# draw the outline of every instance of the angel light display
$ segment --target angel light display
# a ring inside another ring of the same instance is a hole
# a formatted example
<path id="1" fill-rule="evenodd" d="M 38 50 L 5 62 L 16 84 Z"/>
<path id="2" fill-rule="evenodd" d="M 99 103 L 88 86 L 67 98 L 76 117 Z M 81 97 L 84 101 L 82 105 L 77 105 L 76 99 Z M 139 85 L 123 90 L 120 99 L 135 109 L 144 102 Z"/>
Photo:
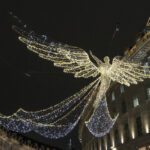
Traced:
<path id="1" fill-rule="evenodd" d="M 19 40 L 25 44 L 29 50 L 35 53 L 40 57 L 49 61 L 54 62 L 54 66 L 61 67 L 65 73 L 73 73 L 75 78 L 88 78 L 93 77 L 96 79 L 91 83 L 72 96 L 62 101 L 56 105 L 47 108 L 42 110 L 32 112 L 30 111 L 26 111 L 20 108 L 18 111 L 10 116 L 0 115 L 0 125 L 9 130 L 22 133 L 33 131 L 45 137 L 57 139 L 58 138 L 63 137 L 69 133 L 78 123 L 80 120 L 79 131 L 79 137 L 81 137 L 81 133 L 82 127 L 84 123 L 92 135 L 96 137 L 100 137 L 106 135 L 110 130 L 113 126 L 118 116 L 118 115 L 113 119 L 110 115 L 108 109 L 106 99 L 106 93 L 110 86 L 111 80 L 130 87 L 130 84 L 136 84 L 146 78 L 150 78 L 150 72 L 144 70 L 150 67 L 148 66 L 142 66 L 139 64 L 127 61 L 128 60 L 121 60 L 116 57 L 112 59 L 112 64 L 111 64 L 108 56 L 104 57 L 104 62 L 100 60 L 90 52 L 91 57 L 95 60 L 96 64 L 95 64 L 90 60 L 89 56 L 83 49 L 65 44 L 56 43 L 52 42 L 50 43 L 34 33 L 30 33 L 21 29 L 14 25 L 13 28 L 19 35 Z"/>

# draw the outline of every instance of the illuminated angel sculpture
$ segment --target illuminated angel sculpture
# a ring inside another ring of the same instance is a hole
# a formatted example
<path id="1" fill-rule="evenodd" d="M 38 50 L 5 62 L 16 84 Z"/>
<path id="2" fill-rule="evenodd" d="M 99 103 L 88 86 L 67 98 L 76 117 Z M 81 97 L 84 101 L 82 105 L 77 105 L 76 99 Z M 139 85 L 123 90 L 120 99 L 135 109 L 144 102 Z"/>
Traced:
<path id="1" fill-rule="evenodd" d="M 84 123 L 88 129 L 93 136 L 100 137 L 106 135 L 110 130 L 113 126 L 116 120 L 118 115 L 113 119 L 111 117 L 108 110 L 106 99 L 106 93 L 110 86 L 111 80 L 130 87 L 130 84 L 136 84 L 139 82 L 143 81 L 144 78 L 150 78 L 150 72 L 145 70 L 149 66 L 142 66 L 138 64 L 124 60 L 121 60 L 116 57 L 112 60 L 112 64 L 111 64 L 108 56 L 104 57 L 104 62 L 100 60 L 90 52 L 91 57 L 95 60 L 95 64 L 91 61 L 88 54 L 82 49 L 77 47 L 64 44 L 56 43 L 52 42 L 50 43 L 38 36 L 32 33 L 29 33 L 21 29 L 14 25 L 13 28 L 19 35 L 19 40 L 25 44 L 29 50 L 33 52 L 38 54 L 38 56 L 49 61 L 54 62 L 54 66 L 63 68 L 65 73 L 73 73 L 75 78 L 88 78 L 93 77 L 96 79 L 91 83 L 72 96 L 62 101 L 58 104 L 48 108 L 41 110 L 32 112 L 30 111 L 26 111 L 20 108 L 17 112 L 10 116 L 0 115 L 0 125 L 9 130 L 18 132 L 25 133 L 32 131 L 36 132 L 43 136 L 50 138 L 59 138 L 64 136 L 68 134 L 78 123 L 80 120 L 79 131 L 79 135 L 81 139 L 81 131 Z"/>

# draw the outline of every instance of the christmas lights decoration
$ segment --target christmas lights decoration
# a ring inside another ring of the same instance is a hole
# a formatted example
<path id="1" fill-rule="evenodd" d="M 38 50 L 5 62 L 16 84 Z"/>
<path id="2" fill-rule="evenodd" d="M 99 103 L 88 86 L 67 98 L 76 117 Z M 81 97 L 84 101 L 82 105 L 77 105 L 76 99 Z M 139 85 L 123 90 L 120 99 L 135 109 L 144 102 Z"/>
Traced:
<path id="1" fill-rule="evenodd" d="M 91 133 L 92 134 L 96 137 L 100 137 L 105 136 L 108 132 L 109 134 L 110 128 L 112 128 L 118 116 L 118 114 L 113 120 L 109 119 L 112 117 L 109 114 L 108 108 L 107 107 L 106 98 L 105 98 L 101 100 L 98 107 L 97 108 L 93 115 L 93 117 L 91 117 L 90 121 L 86 122 L 85 123 L 87 127 Z M 99 123 L 102 122 L 101 124 Z"/>
<path id="2" fill-rule="evenodd" d="M 29 50 L 35 53 L 40 57 L 49 61 L 54 62 L 54 66 L 63 68 L 65 73 L 72 73 L 77 78 L 84 77 L 82 78 L 97 77 L 94 81 L 87 86 L 82 89 L 77 93 L 58 104 L 39 111 L 26 111 L 20 108 L 18 111 L 10 116 L 0 115 L 0 125 L 9 130 L 24 133 L 34 131 L 44 136 L 49 138 L 53 138 L 57 139 L 66 135 L 78 124 L 79 120 L 81 125 L 85 125 L 89 129 L 90 133 L 97 137 L 103 136 L 107 134 L 113 126 L 118 116 L 118 114 L 113 120 L 111 117 L 108 110 L 106 98 L 106 93 L 110 87 L 111 81 L 114 81 L 127 86 L 130 86 L 130 84 L 138 84 L 136 83 L 141 82 L 146 78 L 150 78 L 149 66 L 142 66 L 139 64 L 127 61 L 128 60 L 121 60 L 116 57 L 113 60 L 111 65 L 108 56 L 104 57 L 104 62 L 100 60 L 90 52 L 91 57 L 95 60 L 96 64 L 91 61 L 88 54 L 83 49 L 65 44 L 50 42 L 50 44 L 47 40 L 47 36 L 41 36 L 37 35 L 33 32 L 28 32 L 21 29 L 14 25 L 13 28 L 19 35 L 18 39 L 26 45 Z M 81 140 L 82 136 L 81 135 L 82 127 L 79 130 L 79 136 Z"/>
<path id="3" fill-rule="evenodd" d="M 60 106 L 56 105 L 53 107 L 47 108 L 47 109 L 35 112 L 28 112 L 22 109 L 18 110 L 17 112 L 10 116 L 6 116 L 2 115 L 0 117 L 0 123 L 6 129 L 18 132 L 24 133 L 32 131 L 34 131 L 46 137 L 50 138 L 54 138 L 56 139 L 64 136 L 70 132 L 76 125 L 80 119 L 84 111 L 86 103 L 90 98 L 92 94 L 92 93 L 97 87 L 99 83 L 98 79 L 93 82 L 74 95 L 67 99 L 60 103 L 62 104 L 72 108 L 68 112 L 66 109 L 64 114 L 63 115 L 63 111 L 59 109 Z M 68 100 L 71 100 L 71 97 L 73 101 L 78 101 L 78 103 L 77 103 L 72 107 L 68 105 Z M 56 108 L 57 106 L 59 111 L 59 113 L 58 114 L 56 110 L 52 108 Z M 56 115 L 54 117 L 53 113 L 54 114 Z"/>

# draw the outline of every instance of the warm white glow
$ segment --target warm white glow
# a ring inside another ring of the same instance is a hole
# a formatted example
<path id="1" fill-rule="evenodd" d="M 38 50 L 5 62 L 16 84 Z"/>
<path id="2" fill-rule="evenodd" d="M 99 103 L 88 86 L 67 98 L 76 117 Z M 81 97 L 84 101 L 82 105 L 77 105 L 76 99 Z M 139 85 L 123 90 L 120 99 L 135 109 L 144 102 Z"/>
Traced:
<path id="1" fill-rule="evenodd" d="M 145 124 L 145 132 L 148 133 L 149 133 L 149 126 L 148 122 L 146 123 Z"/>
<path id="2" fill-rule="evenodd" d="M 102 145 L 100 137 L 98 140 L 98 150 L 102 150 Z"/>
<path id="3" fill-rule="evenodd" d="M 121 138 L 121 142 L 123 145 L 124 141 L 124 138 L 123 133 L 122 131 L 120 136 Z"/>
<path id="4" fill-rule="evenodd" d="M 150 128 L 149 124 L 150 126 L 149 121 L 149 117 L 147 113 L 146 113 L 143 118 L 144 118 L 143 121 L 144 121 L 144 125 L 145 133 L 149 133 L 149 128 Z"/>
<path id="5" fill-rule="evenodd" d="M 132 128 L 131 135 L 132 135 L 132 139 L 135 139 L 135 133 L 134 128 Z"/>
<path id="6" fill-rule="evenodd" d="M 114 134 L 111 139 L 112 143 L 112 147 L 115 147 L 115 145 Z"/>
<path id="7" fill-rule="evenodd" d="M 124 138 L 122 136 L 121 141 L 122 145 L 124 142 Z"/>
<path id="8" fill-rule="evenodd" d="M 146 147 L 142 147 L 137 150 L 146 150 Z"/>
<path id="9" fill-rule="evenodd" d="M 104 139 L 105 146 L 105 150 L 107 150 L 107 142 L 106 135 Z"/>
<path id="10" fill-rule="evenodd" d="M 113 146 L 110 148 L 113 150 L 117 150 L 117 148 Z"/>

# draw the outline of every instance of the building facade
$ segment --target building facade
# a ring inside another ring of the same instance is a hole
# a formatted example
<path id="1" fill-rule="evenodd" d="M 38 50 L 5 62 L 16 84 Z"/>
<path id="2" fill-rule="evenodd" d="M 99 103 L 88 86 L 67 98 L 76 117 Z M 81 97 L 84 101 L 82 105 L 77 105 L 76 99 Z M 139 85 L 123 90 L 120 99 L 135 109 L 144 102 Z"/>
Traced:
<path id="1" fill-rule="evenodd" d="M 14 132 L 4 130 L 6 129 L 0 128 L 0 150 L 60 150 L 62 149 L 57 148 L 37 142 L 22 135 L 16 133 Z"/>
<path id="2" fill-rule="evenodd" d="M 129 87 L 115 83 L 113 83 L 110 89 L 107 93 L 107 101 L 110 114 L 113 118 L 118 114 L 120 114 L 114 126 L 111 130 L 109 134 L 101 138 L 96 138 L 91 135 L 88 131 L 84 125 L 82 132 L 82 149 L 85 150 L 150 150 L 150 79 L 147 79 L 143 82 L 141 82 L 137 85 L 132 85 Z M 136 61 L 141 63 L 144 65 L 150 65 L 149 55 L 150 57 L 150 19 L 149 19 L 145 28 L 142 33 L 143 35 L 139 38 L 134 46 L 130 50 L 126 51 L 125 55 L 127 55 L 122 59 L 127 59 L 131 61 Z M 145 70 L 145 72 L 147 71 L 149 70 Z"/>
<path id="3" fill-rule="evenodd" d="M 84 141 L 83 148 L 85 150 L 112 150 L 110 149 L 117 150 L 150 150 L 150 80 L 145 80 L 145 82 L 130 87 L 126 87 L 122 85 L 114 85 L 114 87 L 112 87 L 110 92 L 108 96 L 108 107 L 110 111 L 111 116 L 113 117 L 117 115 L 119 112 L 119 117 L 116 123 L 110 132 L 110 133 L 105 136 L 101 138 L 93 138 L 91 134 L 86 131 L 86 135 L 83 137 L 88 141 Z"/>

